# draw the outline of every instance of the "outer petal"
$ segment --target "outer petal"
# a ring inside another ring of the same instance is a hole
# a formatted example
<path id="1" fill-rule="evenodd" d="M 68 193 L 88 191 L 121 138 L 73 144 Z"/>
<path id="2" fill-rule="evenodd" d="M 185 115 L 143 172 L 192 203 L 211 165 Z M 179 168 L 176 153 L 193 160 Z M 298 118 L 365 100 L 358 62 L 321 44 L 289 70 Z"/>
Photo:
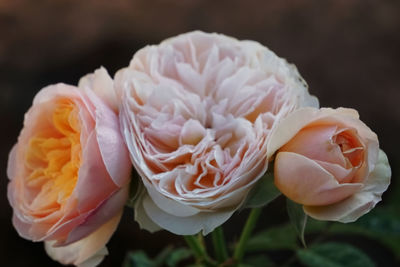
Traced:
<path id="1" fill-rule="evenodd" d="M 306 205 L 325 205 L 334 203 L 342 200 L 352 195 L 361 189 L 362 185 L 357 183 L 349 184 L 339 184 L 333 176 L 314 161 L 296 153 L 288 152 L 279 152 L 275 160 L 274 176 L 275 184 L 281 192 L 294 201 Z"/>
<path id="2" fill-rule="evenodd" d="M 390 183 L 391 171 L 387 158 L 384 152 L 380 149 L 378 160 L 374 170 L 369 175 L 361 191 L 357 193 L 345 200 L 336 204 L 325 206 L 304 206 L 305 213 L 314 218 L 320 220 L 324 220 L 339 221 L 344 223 L 353 222 L 363 215 L 367 213 L 381 200 L 381 196 L 388 187 Z"/>
<path id="3" fill-rule="evenodd" d="M 88 215 L 84 222 L 72 230 L 69 234 L 65 244 L 69 244 L 78 240 L 86 236 L 92 232 L 96 229 L 101 226 L 102 223 L 109 220 L 117 214 L 119 210 L 123 209 L 125 203 L 128 198 L 129 192 L 129 187 L 128 185 L 113 194 L 110 198 L 105 201 L 95 210 Z"/>
<path id="4" fill-rule="evenodd" d="M 154 223 L 167 230 L 175 234 L 180 235 L 191 235 L 196 234 L 202 231 L 203 235 L 206 235 L 211 232 L 217 227 L 222 224 L 230 218 L 236 209 L 224 210 L 220 210 L 212 212 L 201 212 L 192 216 L 183 217 L 175 216 L 171 214 L 165 212 L 158 207 L 148 195 L 143 197 L 142 203 L 138 203 L 138 205 L 142 204 L 145 212 L 150 219 L 151 217 Z"/>
<path id="5" fill-rule="evenodd" d="M 143 197 L 147 195 L 147 193 L 143 192 L 142 193 L 140 197 L 139 197 L 135 203 L 134 209 L 134 213 L 135 221 L 137 221 L 141 229 L 144 229 L 152 233 L 156 232 L 157 231 L 162 230 L 162 228 L 153 222 L 149 217 L 145 211 L 143 205 Z"/>
<path id="6" fill-rule="evenodd" d="M 114 90 L 113 80 L 112 79 L 104 67 L 100 67 L 99 69 L 95 70 L 95 72 L 87 75 L 81 78 L 78 85 L 79 88 L 93 90 L 109 107 L 115 111 L 118 111 L 118 103 L 115 91 Z"/>
<path id="7" fill-rule="evenodd" d="M 354 121 L 358 121 L 358 113 L 353 109 L 342 108 L 336 109 L 324 108 L 318 109 L 309 107 L 307 108 L 302 108 L 295 111 L 279 122 L 273 130 L 270 136 L 267 146 L 267 157 L 269 158 L 281 147 L 294 137 L 302 128 L 311 123 L 322 118 L 330 116 L 332 121 L 332 119 L 336 121 L 340 120 L 347 121 L 349 120 Z"/>
<path id="8" fill-rule="evenodd" d="M 92 132 L 88 139 L 86 146 L 82 152 L 84 161 L 79 170 L 79 178 L 74 191 L 79 202 L 78 209 L 82 212 L 92 210 L 100 203 L 118 189 L 117 185 L 112 180 L 106 169 L 100 153 L 100 149 L 94 132 Z M 96 191 L 92 189 L 96 187 Z"/>
<path id="9" fill-rule="evenodd" d="M 129 182 L 131 167 L 131 163 L 129 158 L 129 154 L 120 132 L 119 118 L 116 113 L 112 110 L 99 98 L 89 89 L 84 89 L 85 92 L 96 108 L 95 115 L 96 124 L 95 128 L 96 136 L 101 155 L 107 171 L 116 185 L 121 187 L 125 185 Z"/>
<path id="10" fill-rule="evenodd" d="M 120 220 L 122 213 L 122 209 L 119 213 L 90 235 L 85 238 L 66 246 L 60 247 L 54 247 L 54 242 L 50 241 L 45 242 L 45 247 L 46 251 L 51 258 L 63 264 L 73 264 L 79 266 L 91 267 L 99 264 L 108 253 L 105 245 L 109 240 L 116 229 Z"/>
<path id="11" fill-rule="evenodd" d="M 11 180 L 15 177 L 16 173 L 16 166 L 17 162 L 16 161 L 17 145 L 14 145 L 11 150 L 9 154 L 9 156 L 7 166 L 7 175 L 10 180 Z"/>

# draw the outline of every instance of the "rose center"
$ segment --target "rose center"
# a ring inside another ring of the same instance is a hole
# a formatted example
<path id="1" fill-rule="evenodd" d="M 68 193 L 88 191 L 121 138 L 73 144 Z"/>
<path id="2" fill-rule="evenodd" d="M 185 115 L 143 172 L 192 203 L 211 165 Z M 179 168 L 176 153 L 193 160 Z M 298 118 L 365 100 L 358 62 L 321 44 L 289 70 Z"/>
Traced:
<path id="1" fill-rule="evenodd" d="M 340 131 L 333 136 L 333 142 L 339 146 L 342 153 L 345 158 L 348 167 L 360 167 L 363 161 L 364 149 L 362 142 L 361 142 L 355 129 L 345 129 Z"/>
<path id="2" fill-rule="evenodd" d="M 57 209 L 66 202 L 74 189 L 78 178 L 78 172 L 81 161 L 80 124 L 77 107 L 72 101 L 64 99 L 57 102 L 52 114 L 51 123 L 52 127 L 44 129 L 30 139 L 26 155 L 26 165 L 31 172 L 27 179 L 27 185 L 35 192 L 32 203 L 32 209 L 38 212 L 37 216 L 45 216 Z"/>

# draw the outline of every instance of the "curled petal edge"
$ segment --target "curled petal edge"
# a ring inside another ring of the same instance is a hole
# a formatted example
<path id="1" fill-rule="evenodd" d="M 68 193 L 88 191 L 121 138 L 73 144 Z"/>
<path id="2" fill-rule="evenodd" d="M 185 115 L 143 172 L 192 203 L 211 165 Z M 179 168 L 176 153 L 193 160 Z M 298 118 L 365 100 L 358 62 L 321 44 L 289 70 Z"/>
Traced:
<path id="1" fill-rule="evenodd" d="M 376 163 L 375 168 L 370 174 L 365 182 L 364 187 L 357 193 L 341 202 L 335 204 L 324 206 L 304 206 L 303 209 L 306 214 L 318 220 L 337 221 L 344 223 L 354 222 L 360 217 L 370 211 L 381 199 L 382 194 L 386 191 L 390 183 L 391 171 L 386 154 L 380 149 L 377 163 Z"/>
<path id="2" fill-rule="evenodd" d="M 136 219 L 143 228 L 151 231 L 156 231 L 162 228 L 178 235 L 191 235 L 199 233 L 201 230 L 203 235 L 206 235 L 211 232 L 217 227 L 222 224 L 230 218 L 236 209 L 229 209 L 211 212 L 200 212 L 191 216 L 181 217 L 172 215 L 162 210 L 156 205 L 148 194 L 145 194 L 137 203 L 135 209 Z"/>
<path id="3" fill-rule="evenodd" d="M 48 255 L 54 260 L 64 264 L 73 264 L 82 267 L 93 267 L 98 265 L 108 253 L 105 245 L 109 240 L 117 227 L 122 215 L 122 209 L 119 213 L 90 235 L 76 242 L 66 246 L 60 247 L 54 247 L 55 241 L 45 241 L 45 249 Z"/>

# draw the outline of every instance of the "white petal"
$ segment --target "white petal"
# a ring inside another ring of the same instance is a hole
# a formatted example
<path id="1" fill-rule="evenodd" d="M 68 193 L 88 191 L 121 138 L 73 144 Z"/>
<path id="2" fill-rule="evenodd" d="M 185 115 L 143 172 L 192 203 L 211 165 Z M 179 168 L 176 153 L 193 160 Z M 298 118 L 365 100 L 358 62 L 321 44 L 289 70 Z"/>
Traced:
<path id="1" fill-rule="evenodd" d="M 152 200 L 149 196 L 145 196 L 143 202 L 144 210 L 150 219 L 155 223 L 161 227 L 175 234 L 180 235 L 191 235 L 196 234 L 202 231 L 203 235 L 206 235 L 222 224 L 229 219 L 235 210 L 220 210 L 213 212 L 201 212 L 196 214 L 192 216 L 181 217 L 170 214 L 165 212 L 159 208 Z"/>

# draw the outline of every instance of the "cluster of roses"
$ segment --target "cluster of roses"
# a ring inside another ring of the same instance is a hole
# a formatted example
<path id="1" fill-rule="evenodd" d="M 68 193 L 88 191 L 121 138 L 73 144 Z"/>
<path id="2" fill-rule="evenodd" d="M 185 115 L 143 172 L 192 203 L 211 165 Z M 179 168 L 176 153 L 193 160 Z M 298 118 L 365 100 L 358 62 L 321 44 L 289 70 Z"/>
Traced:
<path id="1" fill-rule="evenodd" d="M 63 84 L 47 86 L 38 93 L 25 117 L 23 130 L 9 156 L 8 173 L 9 178 L 8 197 L 14 210 L 13 223 L 21 237 L 35 241 L 44 241 L 47 253 L 60 263 L 90 266 L 98 264 L 107 253 L 105 246 L 118 224 L 129 193 L 130 174 L 132 163 L 140 177 L 140 188 L 135 201 L 135 219 L 141 227 L 150 231 L 165 229 L 180 236 L 201 232 L 205 235 L 226 221 L 243 203 L 248 193 L 267 170 L 269 163 L 274 162 L 274 179 L 276 187 L 290 199 L 303 205 L 305 213 L 317 219 L 350 222 L 371 210 L 380 200 L 390 181 L 390 169 L 386 156 L 379 148 L 377 136 L 359 119 L 356 111 L 351 109 L 318 108 L 318 100 L 308 93 L 307 86 L 295 68 L 258 43 L 251 41 L 241 41 L 222 35 L 193 32 L 169 39 L 156 46 L 147 46 L 136 53 L 128 67 L 121 70 L 112 79 L 103 67 L 81 79 L 77 87 Z"/>

